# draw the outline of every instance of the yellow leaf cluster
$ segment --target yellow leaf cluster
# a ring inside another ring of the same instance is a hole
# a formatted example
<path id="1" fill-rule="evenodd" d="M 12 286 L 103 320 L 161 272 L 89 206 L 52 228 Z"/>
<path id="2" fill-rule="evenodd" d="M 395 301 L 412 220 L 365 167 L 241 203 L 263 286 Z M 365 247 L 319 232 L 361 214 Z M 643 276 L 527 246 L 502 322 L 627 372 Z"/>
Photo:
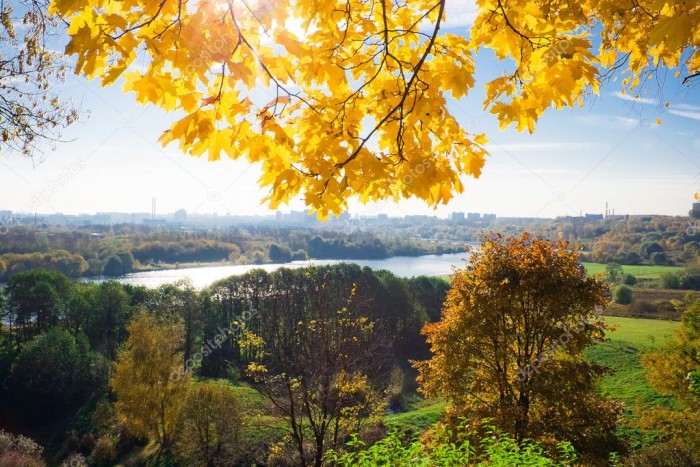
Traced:
<path id="1" fill-rule="evenodd" d="M 201 0 L 193 3 L 174 0 L 84 0 L 53 0 L 50 11 L 68 21 L 70 40 L 65 52 L 77 55 L 76 72 L 110 85 L 118 80 L 141 101 L 184 115 L 163 134 L 162 144 L 177 143 L 184 152 L 196 156 L 244 158 L 263 167 L 259 184 L 269 192 L 266 200 L 272 208 L 299 196 L 322 217 L 342 212 L 352 196 L 363 202 L 416 197 L 435 207 L 463 190 L 462 175 L 479 176 L 485 160 L 485 136 L 468 133 L 448 108 L 448 100 L 465 98 L 474 84 L 475 56 L 486 48 L 505 64 L 503 75 L 487 79 L 484 108 L 497 117 L 502 128 L 513 124 L 519 131 L 532 131 L 545 109 L 579 106 L 585 93 L 597 92 L 602 71 L 621 66 L 631 76 L 623 85 L 630 90 L 640 86 L 640 78 L 661 65 L 692 75 L 700 71 L 700 6 L 695 2 L 585 0 L 578 2 L 477 0 L 478 14 L 467 37 L 441 32 L 445 0 L 410 0 L 405 2 L 345 0 L 283 2 L 279 0 L 244 2 L 233 0 Z"/>

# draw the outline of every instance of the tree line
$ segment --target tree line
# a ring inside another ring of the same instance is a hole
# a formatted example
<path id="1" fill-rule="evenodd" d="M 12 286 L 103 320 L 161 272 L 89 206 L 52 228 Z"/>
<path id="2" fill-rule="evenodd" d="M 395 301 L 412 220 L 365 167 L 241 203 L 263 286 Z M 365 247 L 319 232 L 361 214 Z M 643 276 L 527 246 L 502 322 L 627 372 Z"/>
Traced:
<path id="1" fill-rule="evenodd" d="M 411 255 L 453 253 L 463 250 L 455 246 L 391 237 L 380 238 L 376 235 L 365 232 L 346 233 L 327 230 L 263 227 L 233 228 L 221 231 L 197 231 L 185 232 L 175 229 L 152 230 L 123 225 L 110 228 L 38 228 L 18 226 L 6 232 L 0 245 L 0 281 L 5 281 L 15 274 L 38 268 L 60 272 L 69 277 L 94 276 L 118 276 L 132 271 L 186 263 L 217 262 L 231 262 L 242 264 L 286 263 L 297 260 L 318 259 L 380 259 L 398 255 Z"/>

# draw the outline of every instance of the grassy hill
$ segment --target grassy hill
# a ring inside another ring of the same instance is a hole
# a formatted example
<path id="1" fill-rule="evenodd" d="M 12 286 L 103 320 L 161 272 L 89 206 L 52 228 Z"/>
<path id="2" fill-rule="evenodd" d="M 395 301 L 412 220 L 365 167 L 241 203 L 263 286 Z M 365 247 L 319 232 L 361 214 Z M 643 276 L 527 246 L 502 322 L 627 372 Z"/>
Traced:
<path id="1" fill-rule="evenodd" d="M 623 272 L 634 276 L 638 279 L 658 279 L 661 274 L 667 272 L 678 272 L 683 270 L 685 268 L 678 266 L 650 265 L 622 265 Z M 588 273 L 592 275 L 606 272 L 606 264 L 600 263 L 593 263 L 583 262 L 582 265 L 587 269 Z"/>

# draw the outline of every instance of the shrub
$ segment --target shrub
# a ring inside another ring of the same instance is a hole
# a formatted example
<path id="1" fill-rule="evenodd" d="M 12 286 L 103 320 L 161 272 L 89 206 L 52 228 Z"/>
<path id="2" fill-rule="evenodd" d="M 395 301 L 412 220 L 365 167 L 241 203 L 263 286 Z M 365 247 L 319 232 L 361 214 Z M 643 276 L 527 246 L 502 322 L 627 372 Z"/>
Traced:
<path id="1" fill-rule="evenodd" d="M 660 283 L 662 288 L 671 289 L 679 289 L 681 281 L 679 276 L 674 273 L 669 272 L 660 274 Z"/>
<path id="2" fill-rule="evenodd" d="M 42 459 L 43 448 L 31 439 L 20 435 L 16 435 L 0 430 L 0 466 L 5 467 L 40 467 L 45 465 Z"/>
<path id="3" fill-rule="evenodd" d="M 369 447 L 355 435 L 348 444 L 352 451 L 342 454 L 332 451 L 328 453 L 327 458 L 331 464 L 342 466 L 413 465 L 437 466 L 442 465 L 503 465 L 567 466 L 575 464 L 577 456 L 570 443 L 562 442 L 556 445 L 557 456 L 549 456 L 541 446 L 526 440 L 520 443 L 510 437 L 493 429 L 475 446 L 466 440 L 454 440 L 454 434 L 444 426 L 439 425 L 431 429 L 423 438 L 404 444 L 395 432 Z"/>
<path id="4" fill-rule="evenodd" d="M 624 460 L 623 465 L 627 467 L 682 467 L 697 466 L 698 464 L 691 451 L 686 447 L 673 441 L 652 445 L 635 452 Z"/>
<path id="5" fill-rule="evenodd" d="M 116 457 L 116 450 L 113 441 L 107 437 L 101 437 L 96 441 L 94 449 L 90 457 L 90 461 L 98 466 L 112 466 Z"/>
<path id="6" fill-rule="evenodd" d="M 631 274 L 627 273 L 626 273 L 622 279 L 622 283 L 626 285 L 635 285 L 637 282 L 637 278 Z"/>
<path id="7" fill-rule="evenodd" d="M 624 285 L 620 285 L 615 289 L 613 298 L 615 303 L 623 305 L 631 304 L 632 300 L 632 290 L 628 287 Z"/>
<path id="8" fill-rule="evenodd" d="M 306 251 L 302 249 L 298 250 L 293 253 L 292 261 L 304 261 L 308 260 L 308 255 Z"/>
<path id="9" fill-rule="evenodd" d="M 686 272 L 680 276 L 680 283 L 679 288 L 683 289 L 692 290 L 700 290 L 700 273 Z"/>

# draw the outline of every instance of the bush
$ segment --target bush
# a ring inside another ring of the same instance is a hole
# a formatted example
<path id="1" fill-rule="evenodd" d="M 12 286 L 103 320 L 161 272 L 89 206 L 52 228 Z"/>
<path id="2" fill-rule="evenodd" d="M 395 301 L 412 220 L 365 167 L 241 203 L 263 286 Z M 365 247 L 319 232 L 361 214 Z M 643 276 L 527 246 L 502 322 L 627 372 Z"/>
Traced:
<path id="1" fill-rule="evenodd" d="M 628 287 L 624 285 L 620 285 L 615 289 L 613 297 L 615 303 L 623 305 L 631 304 L 632 300 L 632 290 Z"/>
<path id="2" fill-rule="evenodd" d="M 637 281 L 636 277 L 631 274 L 627 273 L 626 273 L 622 279 L 622 283 L 626 285 L 634 285 L 638 282 Z"/>
<path id="3" fill-rule="evenodd" d="M 96 441 L 94 449 L 90 457 L 90 462 L 99 466 L 112 466 L 116 457 L 116 452 L 114 444 L 112 440 L 106 436 L 100 438 Z"/>
<path id="4" fill-rule="evenodd" d="M 679 289 L 681 281 L 679 276 L 674 273 L 669 272 L 660 274 L 660 283 L 662 288 L 669 289 Z"/>
<path id="5" fill-rule="evenodd" d="M 624 460 L 623 465 L 627 467 L 687 467 L 699 465 L 692 453 L 688 448 L 673 441 L 657 444 L 644 448 L 632 454 Z"/>
<path id="6" fill-rule="evenodd" d="M 680 283 L 679 288 L 689 290 L 700 290 L 700 274 L 687 272 L 680 276 Z"/>
<path id="7" fill-rule="evenodd" d="M 31 439 L 20 435 L 16 435 L 0 430 L 0 466 L 5 467 L 37 467 L 46 465 L 42 459 L 43 448 Z"/>
<path id="8" fill-rule="evenodd" d="M 308 255 L 306 251 L 302 249 L 298 250 L 293 253 L 292 261 L 304 261 L 308 260 Z"/>
<path id="9" fill-rule="evenodd" d="M 454 433 L 443 426 L 434 427 L 424 438 L 406 444 L 394 433 L 369 447 L 355 435 L 348 445 L 352 451 L 342 454 L 332 451 L 327 454 L 327 459 L 331 464 L 342 466 L 413 465 L 494 465 L 498 466 L 515 465 L 560 466 L 574 465 L 577 458 L 576 452 L 570 443 L 562 442 L 556 445 L 557 456 L 549 456 L 541 446 L 526 440 L 519 443 L 507 435 L 494 430 L 486 435 L 478 444 L 472 444 L 467 440 L 453 440 Z"/>

